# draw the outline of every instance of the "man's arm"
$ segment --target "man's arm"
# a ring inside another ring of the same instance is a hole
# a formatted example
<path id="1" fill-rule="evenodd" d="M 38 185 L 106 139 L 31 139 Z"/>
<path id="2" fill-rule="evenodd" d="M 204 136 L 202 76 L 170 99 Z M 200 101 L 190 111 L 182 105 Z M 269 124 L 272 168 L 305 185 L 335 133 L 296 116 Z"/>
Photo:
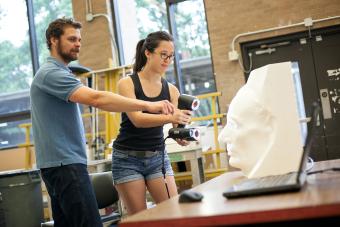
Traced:
<path id="1" fill-rule="evenodd" d="M 92 106 L 106 111 L 115 112 L 121 112 L 142 111 L 146 111 L 154 113 L 161 113 L 168 114 L 173 113 L 174 107 L 171 103 L 166 100 L 157 102 L 150 102 L 124 97 L 120 95 L 105 91 L 98 91 L 85 86 L 81 86 L 72 93 L 69 99 L 70 101 L 78 103 Z"/>

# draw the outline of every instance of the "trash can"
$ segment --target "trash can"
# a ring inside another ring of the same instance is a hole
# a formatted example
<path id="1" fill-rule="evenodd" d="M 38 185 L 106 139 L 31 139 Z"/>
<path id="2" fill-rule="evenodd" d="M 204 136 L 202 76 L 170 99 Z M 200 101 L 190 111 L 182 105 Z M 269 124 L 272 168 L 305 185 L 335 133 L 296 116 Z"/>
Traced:
<path id="1" fill-rule="evenodd" d="M 43 203 L 41 185 L 40 170 L 19 170 L 17 171 L 12 171 L 0 172 L 0 227 L 39 227 L 43 221 Z"/>

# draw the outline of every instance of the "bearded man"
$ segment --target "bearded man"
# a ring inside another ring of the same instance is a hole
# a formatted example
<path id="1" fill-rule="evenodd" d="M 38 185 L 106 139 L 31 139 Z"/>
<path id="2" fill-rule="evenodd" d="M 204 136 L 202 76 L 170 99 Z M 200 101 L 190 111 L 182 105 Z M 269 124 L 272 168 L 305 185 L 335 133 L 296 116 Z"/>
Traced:
<path id="1" fill-rule="evenodd" d="M 87 226 L 91 227 L 102 226 L 95 196 L 89 177 L 87 169 L 86 145 L 84 128 L 78 103 L 84 104 L 112 112 L 147 111 L 154 113 L 172 114 L 174 110 L 173 105 L 167 101 L 149 102 L 124 97 L 110 92 L 94 90 L 85 86 L 72 74 L 67 65 L 78 58 L 81 46 L 81 24 L 72 19 L 62 18 L 50 23 L 46 31 L 46 40 L 50 55 L 35 75 L 30 89 L 32 122 L 35 147 L 37 168 L 41 169 L 41 175 L 47 188 L 51 201 L 54 226 L 73 226 Z"/>

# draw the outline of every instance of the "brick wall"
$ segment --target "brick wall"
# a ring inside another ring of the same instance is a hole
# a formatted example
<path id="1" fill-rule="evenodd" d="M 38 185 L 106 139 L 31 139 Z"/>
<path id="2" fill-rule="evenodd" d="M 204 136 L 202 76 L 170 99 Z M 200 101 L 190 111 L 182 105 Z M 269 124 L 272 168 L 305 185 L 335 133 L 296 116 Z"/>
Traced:
<path id="1" fill-rule="evenodd" d="M 315 20 L 333 16 L 340 16 L 340 0 L 205 0 L 206 14 L 214 67 L 216 78 L 217 89 L 222 92 L 222 96 L 219 101 L 222 112 L 226 111 L 226 107 L 236 92 L 244 83 L 244 75 L 237 61 L 230 62 L 228 59 L 228 54 L 232 40 L 237 34 L 253 31 L 303 22 L 304 18 L 311 17 Z M 278 31 L 264 33 L 240 38 L 236 42 L 235 46 L 239 51 L 239 42 L 254 40 L 302 31 L 306 29 L 303 25 L 299 27 L 289 28 Z M 338 24 L 340 24 L 340 19 L 317 23 L 312 28 L 323 27 Z"/>
<path id="2" fill-rule="evenodd" d="M 86 20 L 86 7 L 85 0 L 72 0 L 73 11 L 74 17 L 76 20 L 81 22 L 83 26 L 81 34 L 82 36 L 82 45 L 79 59 L 79 63 L 94 70 L 109 68 L 113 66 L 113 52 L 112 43 L 110 37 L 108 22 L 106 18 L 102 16 L 94 18 L 92 21 L 88 22 Z M 109 1 L 105 0 L 92 0 L 92 14 L 108 14 L 110 11 L 110 6 Z"/>
<path id="3" fill-rule="evenodd" d="M 244 83 L 244 75 L 237 62 L 228 60 L 228 54 L 232 40 L 237 34 L 280 26 L 299 23 L 308 17 L 312 17 L 314 20 L 334 16 L 340 16 L 340 0 L 204 0 L 213 61 L 216 78 L 217 89 L 222 92 L 222 96 L 219 100 L 222 113 L 226 111 L 226 107 L 236 92 Z M 79 61 L 82 64 L 93 69 L 102 69 L 112 66 L 113 52 L 107 24 L 107 20 L 103 17 L 96 18 L 91 22 L 86 22 L 85 17 L 85 0 L 72 0 L 73 6 L 74 17 L 83 23 L 82 36 L 83 40 L 82 45 L 82 49 Z M 244 37 L 237 40 L 235 47 L 239 51 L 239 42 L 249 41 L 254 40 L 302 31 L 306 29 L 303 25 L 298 27 L 291 28 Z M 92 0 L 93 13 L 106 13 L 110 11 L 109 1 L 105 0 Z M 313 28 L 323 27 L 338 24 L 340 24 L 340 19 L 337 19 L 314 24 Z"/>

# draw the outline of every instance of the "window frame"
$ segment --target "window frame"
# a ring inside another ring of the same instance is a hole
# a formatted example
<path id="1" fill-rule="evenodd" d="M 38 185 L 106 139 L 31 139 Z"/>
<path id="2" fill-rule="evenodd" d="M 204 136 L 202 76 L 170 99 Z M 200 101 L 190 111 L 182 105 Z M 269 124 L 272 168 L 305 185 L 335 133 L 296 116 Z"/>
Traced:
<path id="1" fill-rule="evenodd" d="M 119 57 L 119 64 L 124 66 L 125 62 L 124 56 L 123 54 L 124 50 L 122 41 L 121 32 L 120 22 L 118 8 L 118 0 L 111 0 L 112 19 L 114 28 L 113 27 L 115 37 L 116 39 Z M 164 0 L 166 7 L 168 28 L 170 33 L 173 37 L 175 41 L 178 40 L 178 37 L 175 20 L 175 10 L 174 8 L 176 4 L 187 1 L 189 0 Z M 185 93 L 184 87 L 184 83 L 182 77 L 181 67 L 180 66 L 178 49 L 175 48 L 174 54 L 175 56 L 173 62 L 175 81 L 175 86 L 179 89 L 180 93 Z M 208 40 L 210 48 L 210 56 L 213 73 L 215 76 L 214 69 L 214 65 L 212 55 L 210 37 L 208 34 Z M 204 13 L 206 13 L 205 8 L 205 3 L 203 0 L 204 8 Z M 216 81 L 214 77 L 215 86 L 216 88 Z M 207 24 L 207 32 L 209 30 Z"/>

